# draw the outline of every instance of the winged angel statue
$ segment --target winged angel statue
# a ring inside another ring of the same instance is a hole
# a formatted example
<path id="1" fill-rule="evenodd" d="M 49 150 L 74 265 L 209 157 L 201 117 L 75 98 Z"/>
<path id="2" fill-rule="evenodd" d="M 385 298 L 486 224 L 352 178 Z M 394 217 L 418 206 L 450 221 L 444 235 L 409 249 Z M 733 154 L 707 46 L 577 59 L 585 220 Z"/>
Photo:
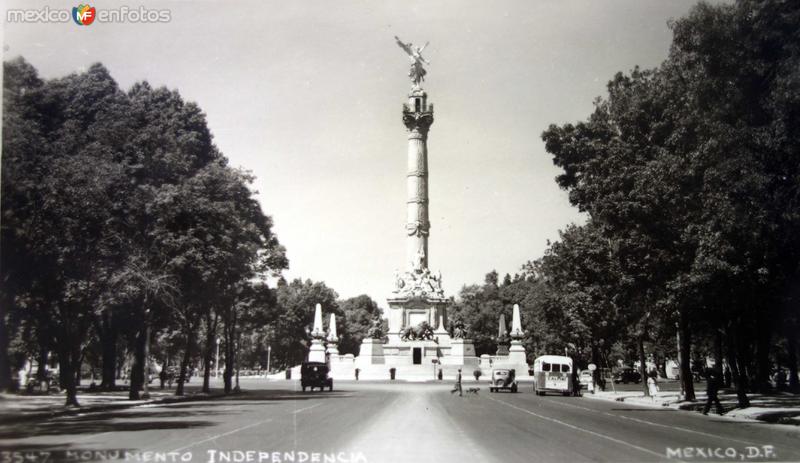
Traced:
<path id="1" fill-rule="evenodd" d="M 397 36 L 394 36 L 398 45 L 408 54 L 412 62 L 411 67 L 409 72 L 409 76 L 414 84 L 418 86 L 424 79 L 426 71 L 423 67 L 423 63 L 430 65 L 430 62 L 425 59 L 422 55 L 422 51 L 430 44 L 427 42 L 421 47 L 414 47 L 411 42 L 407 43 L 402 42 Z"/>

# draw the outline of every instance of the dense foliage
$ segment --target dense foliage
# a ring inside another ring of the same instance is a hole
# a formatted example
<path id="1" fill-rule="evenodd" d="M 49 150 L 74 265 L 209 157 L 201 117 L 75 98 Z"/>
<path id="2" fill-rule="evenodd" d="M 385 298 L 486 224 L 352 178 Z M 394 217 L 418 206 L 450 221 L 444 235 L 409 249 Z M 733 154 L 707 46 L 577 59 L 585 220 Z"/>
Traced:
<path id="1" fill-rule="evenodd" d="M 113 389 L 121 371 L 130 372 L 130 396 L 137 399 L 148 375 L 156 371 L 149 361 L 177 371 L 178 395 L 198 364 L 203 366 L 204 389 L 208 391 L 211 368 L 222 369 L 226 391 L 230 391 L 242 358 L 251 367 L 264 365 L 266 347 L 274 347 L 279 367 L 301 361 L 305 331 L 316 302 L 357 325 L 378 312 L 375 302 L 360 300 L 340 311 L 336 293 L 323 284 L 297 281 L 271 289 L 266 283 L 289 265 L 285 252 L 272 231 L 272 220 L 263 213 L 250 188 L 252 174 L 231 167 L 214 145 L 203 114 L 195 104 L 184 102 L 177 92 L 140 83 L 123 92 L 101 64 L 61 79 L 45 80 L 22 58 L 4 63 L 1 259 L 0 376 L 3 388 L 11 387 L 11 372 L 19 370 L 31 358 L 38 364 L 37 380 L 45 380 L 47 365 L 57 361 L 60 385 L 67 391 L 67 404 L 77 405 L 76 390 L 85 369 L 99 367 L 103 388 Z M 365 329 L 343 325 L 339 333 L 351 349 Z M 214 365 L 217 346 L 221 347 L 224 365 Z"/>
<path id="2" fill-rule="evenodd" d="M 582 366 L 591 361 L 603 367 L 638 360 L 643 377 L 649 360 L 663 371 L 665 358 L 678 359 L 686 398 L 693 398 L 692 377 L 709 356 L 729 371 L 743 405 L 747 404 L 746 392 L 769 390 L 769 376 L 775 363 L 789 368 L 790 387 L 797 392 L 798 289 L 800 281 L 800 38 L 800 4 L 780 1 L 740 1 L 730 5 L 697 4 L 687 16 L 670 24 L 675 34 L 668 58 L 657 68 L 617 74 L 608 84 L 608 95 L 595 101 L 595 109 L 585 121 L 550 126 L 541 136 L 561 173 L 555 181 L 569 192 L 570 202 L 588 215 L 587 224 L 568 226 L 541 259 L 526 264 L 521 275 L 498 282 L 497 272 L 488 273 L 484 286 L 464 286 L 451 309 L 450 319 L 468 324 L 478 353 L 494 354 L 498 344 L 498 319 L 502 314 L 508 322 L 513 303 L 521 304 L 529 356 L 567 352 Z"/>
<path id="3" fill-rule="evenodd" d="M 595 102 L 595 110 L 585 122 L 550 127 L 542 136 L 547 148 L 563 171 L 556 181 L 570 193 L 570 201 L 591 217 L 584 233 L 596 235 L 594 245 L 581 249 L 584 244 L 563 242 L 583 259 L 594 260 L 600 251 L 609 257 L 598 269 L 607 275 L 610 286 L 603 287 L 603 280 L 593 278 L 587 283 L 569 278 L 584 293 L 601 292 L 606 315 L 617 311 L 639 342 L 654 338 L 654 327 L 670 329 L 676 322 L 681 339 L 681 375 L 688 380 L 692 340 L 712 345 L 719 365 L 725 356 L 744 403 L 744 390 L 766 390 L 772 361 L 771 351 L 776 336 L 787 337 L 789 345 L 795 345 L 798 309 L 796 296 L 786 289 L 796 286 L 800 253 L 800 157 L 800 36 L 796 33 L 800 17 L 800 5 L 787 1 L 740 1 L 732 5 L 697 5 L 688 16 L 672 23 L 674 37 L 669 57 L 656 69 L 617 74 L 608 86 L 608 96 Z M 795 349 L 789 349 L 792 387 L 797 388 Z M 684 384 L 688 398 L 692 396 L 691 381 Z M 577 292 L 570 290 L 563 297 L 574 297 Z M 578 317 L 586 323 L 594 315 Z"/>

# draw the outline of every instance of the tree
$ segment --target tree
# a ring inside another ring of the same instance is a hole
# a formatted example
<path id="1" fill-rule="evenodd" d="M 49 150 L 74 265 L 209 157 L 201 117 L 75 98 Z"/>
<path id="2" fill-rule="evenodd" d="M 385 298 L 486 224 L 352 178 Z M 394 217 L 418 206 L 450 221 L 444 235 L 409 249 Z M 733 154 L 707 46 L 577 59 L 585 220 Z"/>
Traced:
<path id="1" fill-rule="evenodd" d="M 215 331 L 217 320 L 222 319 L 226 365 L 225 376 L 226 391 L 230 391 L 236 340 L 238 336 L 237 324 L 243 307 L 251 297 L 247 292 L 250 280 L 259 276 L 265 277 L 279 273 L 288 264 L 284 251 L 273 234 L 271 219 L 262 213 L 249 188 L 252 178 L 244 172 L 234 170 L 220 163 L 211 163 L 170 191 L 152 208 L 163 221 L 155 227 L 156 245 L 168 259 L 167 264 L 173 273 L 181 276 L 185 292 L 194 296 L 186 301 L 191 307 L 200 308 L 207 320 L 213 320 L 207 324 L 206 358 L 209 365 L 211 346 L 216 344 Z M 188 332 L 196 328 L 186 317 L 182 315 Z"/>
<path id="2" fill-rule="evenodd" d="M 335 313 L 339 316 L 343 315 L 337 302 L 338 296 L 334 290 L 328 287 L 322 282 L 315 282 L 308 280 L 295 279 L 287 284 L 279 284 L 275 290 L 277 303 L 278 317 L 272 325 L 272 331 L 275 338 L 269 341 L 273 348 L 272 353 L 275 366 L 289 368 L 302 362 L 307 356 L 309 334 L 313 324 L 314 310 L 317 303 L 321 304 L 324 314 Z"/>
<path id="3" fill-rule="evenodd" d="M 275 290 L 269 287 L 263 282 L 251 282 L 248 291 L 248 297 L 245 301 L 244 309 L 240 317 L 241 335 L 241 344 L 240 351 L 237 355 L 237 359 L 241 359 L 240 364 L 250 368 L 266 369 L 268 365 L 268 349 L 270 345 L 270 340 L 275 338 L 271 325 L 278 317 L 278 313 Z"/>
<path id="4" fill-rule="evenodd" d="M 453 301 L 448 309 L 448 315 L 451 332 L 455 325 L 462 324 L 468 328 L 469 337 L 474 341 L 477 355 L 487 354 L 494 355 L 501 340 L 498 336 L 500 316 L 504 316 L 509 330 L 514 304 L 519 304 L 523 326 L 527 334 L 523 341 L 531 359 L 538 355 L 562 351 L 566 341 L 562 339 L 563 332 L 554 326 L 558 323 L 556 314 L 560 314 L 560 308 L 549 309 L 546 300 L 546 289 L 542 280 L 534 269 L 538 264 L 530 263 L 524 267 L 524 276 L 519 274 L 509 283 L 497 286 L 497 272 L 493 271 L 484 276 L 485 285 L 471 285 L 462 287 L 458 297 Z"/>
<path id="5" fill-rule="evenodd" d="M 26 318 L 39 324 L 38 331 L 47 337 L 42 343 L 58 354 L 62 384 L 67 391 L 67 405 L 77 405 L 75 378 L 81 362 L 82 348 L 99 295 L 107 288 L 107 271 L 118 255 L 106 228 L 121 197 L 117 185 L 124 183 L 122 169 L 107 156 L 117 144 L 109 129 L 108 108 L 115 106 L 124 96 L 102 66 L 94 65 L 85 73 L 51 81 L 30 89 L 12 80 L 10 93 L 24 95 L 25 102 L 9 105 L 9 123 L 22 125 L 23 133 L 40 133 L 40 139 L 4 138 L 4 177 L 4 189 L 8 185 L 16 190 L 4 197 L 4 248 L 25 249 L 26 261 L 15 260 L 23 255 L 13 250 L 5 268 L 11 278 L 20 277 L 15 284 L 15 309 L 33 309 Z M 6 66 L 14 68 L 13 77 L 25 76 L 24 82 L 35 82 L 33 70 L 21 60 Z M 6 170 L 7 163 L 24 154 L 31 156 L 27 160 Z M 32 266 L 30 274 L 21 269 Z"/>
<path id="6" fill-rule="evenodd" d="M 787 198 L 796 197 L 798 161 L 788 153 L 797 151 L 797 135 L 788 127 L 797 127 L 798 92 L 786 84 L 797 77 L 798 39 L 793 32 L 799 8 L 782 3 L 741 1 L 733 5 L 697 5 L 688 16 L 673 23 L 674 37 L 669 58 L 655 70 L 634 70 L 628 75 L 618 74 L 609 85 L 609 98 L 596 101 L 595 111 L 586 122 L 550 127 L 543 135 L 547 149 L 564 172 L 556 181 L 570 192 L 570 200 L 593 218 L 618 248 L 623 271 L 631 277 L 646 314 L 658 313 L 662 320 L 677 319 L 681 340 L 681 373 L 687 398 L 692 398 L 689 363 L 693 329 L 727 330 L 731 365 L 739 371 L 737 386 L 743 405 L 747 379 L 742 374 L 750 343 L 756 347 L 759 382 L 763 382 L 769 357 L 771 308 L 779 305 L 771 295 L 797 267 L 797 203 Z M 759 327 L 756 340 L 743 329 L 752 323 Z"/>
<path id="7" fill-rule="evenodd" d="M 475 344 L 476 355 L 489 354 L 495 354 L 497 346 L 497 340 L 498 326 L 500 315 L 504 314 L 507 320 L 511 320 L 511 307 L 505 307 L 499 297 L 499 293 L 496 283 L 497 272 L 491 271 L 485 278 L 486 284 L 482 286 L 474 285 L 462 287 L 459 295 L 448 310 L 448 317 L 451 328 L 460 323 L 468 328 L 468 334 Z"/>
<path id="8" fill-rule="evenodd" d="M 800 97 L 796 85 L 800 55 L 800 41 L 796 34 L 796 24 L 800 14 L 800 7 L 794 3 L 741 1 L 733 5 L 715 6 L 700 4 L 686 17 L 675 22 L 673 44 L 667 65 L 669 70 L 683 85 L 693 104 L 691 110 L 702 121 L 703 135 L 700 139 L 705 183 L 704 207 L 714 207 L 697 228 L 702 244 L 701 270 L 712 280 L 729 290 L 726 299 L 732 303 L 722 319 L 729 338 L 738 348 L 730 350 L 730 362 L 741 374 L 751 341 L 756 353 L 756 389 L 765 390 L 770 366 L 771 339 L 781 302 L 775 295 L 785 295 L 786 283 L 798 268 L 798 224 L 797 184 L 800 165 L 796 157 L 800 117 L 796 110 Z M 748 382 L 746 376 L 737 375 L 740 392 Z M 754 334 L 750 327 L 757 326 Z"/>
<path id="9" fill-rule="evenodd" d="M 646 330 L 644 322 L 659 306 L 675 312 L 680 320 L 681 338 L 686 341 L 685 358 L 681 362 L 686 398 L 694 398 L 688 367 L 689 321 L 698 308 L 685 299 L 671 298 L 675 304 L 668 308 L 658 302 L 666 299 L 669 283 L 687 271 L 695 255 L 696 241 L 684 233 L 701 212 L 694 174 L 680 156 L 684 154 L 681 148 L 693 134 L 690 126 L 683 131 L 676 128 L 688 125 L 681 117 L 680 104 L 671 101 L 680 97 L 662 72 L 634 69 L 629 76 L 619 74 L 608 84 L 609 100 L 598 100 L 594 112 L 587 122 L 560 127 L 552 126 L 543 134 L 547 150 L 554 155 L 554 162 L 565 170 L 557 180 L 562 187 L 570 190 L 570 200 L 590 215 L 605 239 L 613 242 L 615 258 L 620 270 L 628 279 L 627 310 L 636 310 L 641 315 L 627 314 L 637 320 L 639 337 L 643 339 Z"/>
<path id="10" fill-rule="evenodd" d="M 339 308 L 343 315 L 343 319 L 337 318 L 338 325 L 337 330 L 339 338 L 338 348 L 341 353 L 350 353 L 357 355 L 362 341 L 367 335 L 375 320 L 380 320 L 381 316 L 381 311 L 376 302 L 366 295 L 362 295 L 343 300 L 339 302 Z"/>
<path id="11" fill-rule="evenodd" d="M 11 361 L 8 351 L 11 340 L 24 323 L 31 327 L 36 318 L 27 317 L 17 303 L 17 295 L 29 292 L 34 273 L 32 267 L 21 265 L 25 262 L 32 263 L 35 256 L 29 250 L 29 240 L 22 226 L 28 211 L 22 212 L 18 209 L 36 196 L 36 181 L 20 182 L 13 181 L 42 163 L 37 148 L 44 145 L 44 139 L 36 105 L 36 97 L 43 83 L 32 66 L 20 58 L 4 63 L 3 110 L 3 131 L 2 184 L 0 226 L 0 241 L 2 248 L 0 255 L 0 389 L 11 389 Z"/>
<path id="12" fill-rule="evenodd" d="M 105 68 L 94 64 L 87 72 L 42 82 L 26 62 L 19 60 L 6 64 L 3 158 L 2 239 L 3 307 L 11 307 L 12 316 L 3 313 L 0 329 L 0 373 L 8 379 L 8 329 L 35 331 L 40 347 L 40 371 L 50 351 L 56 351 L 68 405 L 77 405 L 75 382 L 87 347 L 102 345 L 103 386 L 113 387 L 119 335 L 127 337 L 134 354 L 130 396 L 136 399 L 147 375 L 148 352 L 152 340 L 178 327 L 184 331 L 186 349 L 177 392 L 181 391 L 201 320 L 206 322 L 207 339 L 214 339 L 217 321 L 223 317 L 232 347 L 237 325 L 240 289 L 256 277 L 275 276 L 288 265 L 284 250 L 273 233 L 271 219 L 262 212 L 249 187 L 253 179 L 248 173 L 230 168 L 213 143 L 203 114 L 195 104 L 185 103 L 177 92 L 152 88 L 146 83 L 137 84 L 127 93 L 121 92 Z M 89 342 L 90 326 L 101 342 Z"/>
<path id="13" fill-rule="evenodd" d="M 628 306 L 631 279 L 623 273 L 612 245 L 602 234 L 598 226 L 590 220 L 585 226 L 571 226 L 561 233 L 561 240 L 552 244 L 539 264 L 537 269 L 547 288 L 548 320 L 561 327 L 562 340 L 570 347 L 573 355 L 596 364 L 601 364 L 601 358 L 614 343 L 624 338 L 625 326 L 638 325 L 642 315 L 633 307 Z M 641 346 L 647 333 L 641 325 L 636 336 Z"/>
<path id="14" fill-rule="evenodd" d="M 210 311 L 207 297 L 214 289 L 203 285 L 202 272 L 205 240 L 197 236 L 192 225 L 200 214 L 192 210 L 192 201 L 203 201 L 205 192 L 194 187 L 197 197 L 189 197 L 190 181 L 198 177 L 208 165 L 226 163 L 214 145 L 203 114 L 196 105 L 184 102 L 178 93 L 164 88 L 153 89 L 146 82 L 135 84 L 127 94 L 131 121 L 125 144 L 123 161 L 131 188 L 124 210 L 126 218 L 120 224 L 120 236 L 132 256 L 123 263 L 122 273 L 126 272 L 126 267 L 135 266 L 146 275 L 171 275 L 177 290 L 184 296 L 180 302 L 164 304 L 162 300 L 157 301 L 153 308 L 162 312 L 154 318 L 167 320 L 176 304 L 187 305 L 199 311 L 190 317 L 204 320 L 204 312 Z M 141 309 L 135 314 L 137 345 L 144 346 L 149 344 L 147 337 L 152 319 L 148 316 L 150 308 L 137 303 Z M 136 398 L 144 375 L 145 351 L 138 347 L 135 357 L 130 396 Z M 194 342 L 194 335 L 187 332 L 186 346 L 190 349 Z M 182 390 L 182 374 L 177 389 Z M 192 264 L 198 264 L 197 268 L 187 268 Z M 196 329 L 186 323 L 185 328 Z"/>

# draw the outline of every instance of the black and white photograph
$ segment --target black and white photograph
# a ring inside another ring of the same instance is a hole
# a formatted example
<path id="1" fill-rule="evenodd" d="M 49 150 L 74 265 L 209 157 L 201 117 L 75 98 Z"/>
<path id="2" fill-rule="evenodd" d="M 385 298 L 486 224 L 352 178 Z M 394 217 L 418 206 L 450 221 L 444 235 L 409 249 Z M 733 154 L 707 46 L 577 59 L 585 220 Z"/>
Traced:
<path id="1" fill-rule="evenodd" d="M 3 49 L 0 169 L 0 463 L 247 463 L 800 462 L 800 3 L 796 0 L 450 0 L 436 1 L 302 0 L 5 0 L 0 7 Z"/>

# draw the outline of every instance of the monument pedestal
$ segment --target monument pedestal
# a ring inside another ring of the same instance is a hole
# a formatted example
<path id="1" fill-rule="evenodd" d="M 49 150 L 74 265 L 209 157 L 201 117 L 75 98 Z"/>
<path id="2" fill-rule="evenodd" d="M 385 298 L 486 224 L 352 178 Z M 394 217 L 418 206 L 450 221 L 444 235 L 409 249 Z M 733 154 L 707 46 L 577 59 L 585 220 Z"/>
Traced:
<path id="1" fill-rule="evenodd" d="M 476 357 L 475 352 L 473 341 L 470 339 L 464 339 L 460 338 L 451 340 L 451 356 L 455 358 Z"/>
<path id="2" fill-rule="evenodd" d="M 452 365 L 475 366 L 480 364 L 480 359 L 476 356 L 473 342 L 469 339 L 458 338 L 450 340 L 450 351 L 448 356 L 441 359 L 441 363 L 444 365 Z"/>
<path id="3" fill-rule="evenodd" d="M 362 340 L 358 358 L 356 362 L 357 366 L 361 366 L 381 364 L 385 364 L 383 345 L 382 340 L 366 338 Z"/>
<path id="4" fill-rule="evenodd" d="M 389 328 L 388 332 L 389 344 L 402 341 L 403 331 L 410 327 L 414 328 L 425 322 L 435 330 L 434 335 L 439 336 L 446 333 L 442 326 L 447 324 L 446 308 L 449 303 L 447 299 L 442 296 L 426 293 L 422 288 L 411 285 L 419 284 L 419 281 L 410 281 L 402 288 L 402 292 L 397 292 L 387 299 L 389 307 L 388 314 Z"/>
<path id="5" fill-rule="evenodd" d="M 317 362 L 326 363 L 326 351 L 324 346 L 322 340 L 318 339 L 314 339 L 311 344 L 308 356 L 308 362 Z"/>
<path id="6" fill-rule="evenodd" d="M 338 356 L 339 352 L 338 347 L 336 343 L 329 343 L 327 348 L 326 351 L 327 354 L 333 356 Z"/>
<path id="7" fill-rule="evenodd" d="M 517 340 L 511 341 L 511 347 L 509 348 L 508 361 L 512 363 L 527 363 L 527 359 L 525 349 L 521 341 Z"/>
<path id="8" fill-rule="evenodd" d="M 506 356 L 501 356 L 495 357 L 493 364 L 493 368 L 511 368 L 515 369 L 518 378 L 529 376 L 529 366 L 527 363 L 527 359 L 525 349 L 520 340 L 513 340 L 509 349 L 509 354 Z"/>

